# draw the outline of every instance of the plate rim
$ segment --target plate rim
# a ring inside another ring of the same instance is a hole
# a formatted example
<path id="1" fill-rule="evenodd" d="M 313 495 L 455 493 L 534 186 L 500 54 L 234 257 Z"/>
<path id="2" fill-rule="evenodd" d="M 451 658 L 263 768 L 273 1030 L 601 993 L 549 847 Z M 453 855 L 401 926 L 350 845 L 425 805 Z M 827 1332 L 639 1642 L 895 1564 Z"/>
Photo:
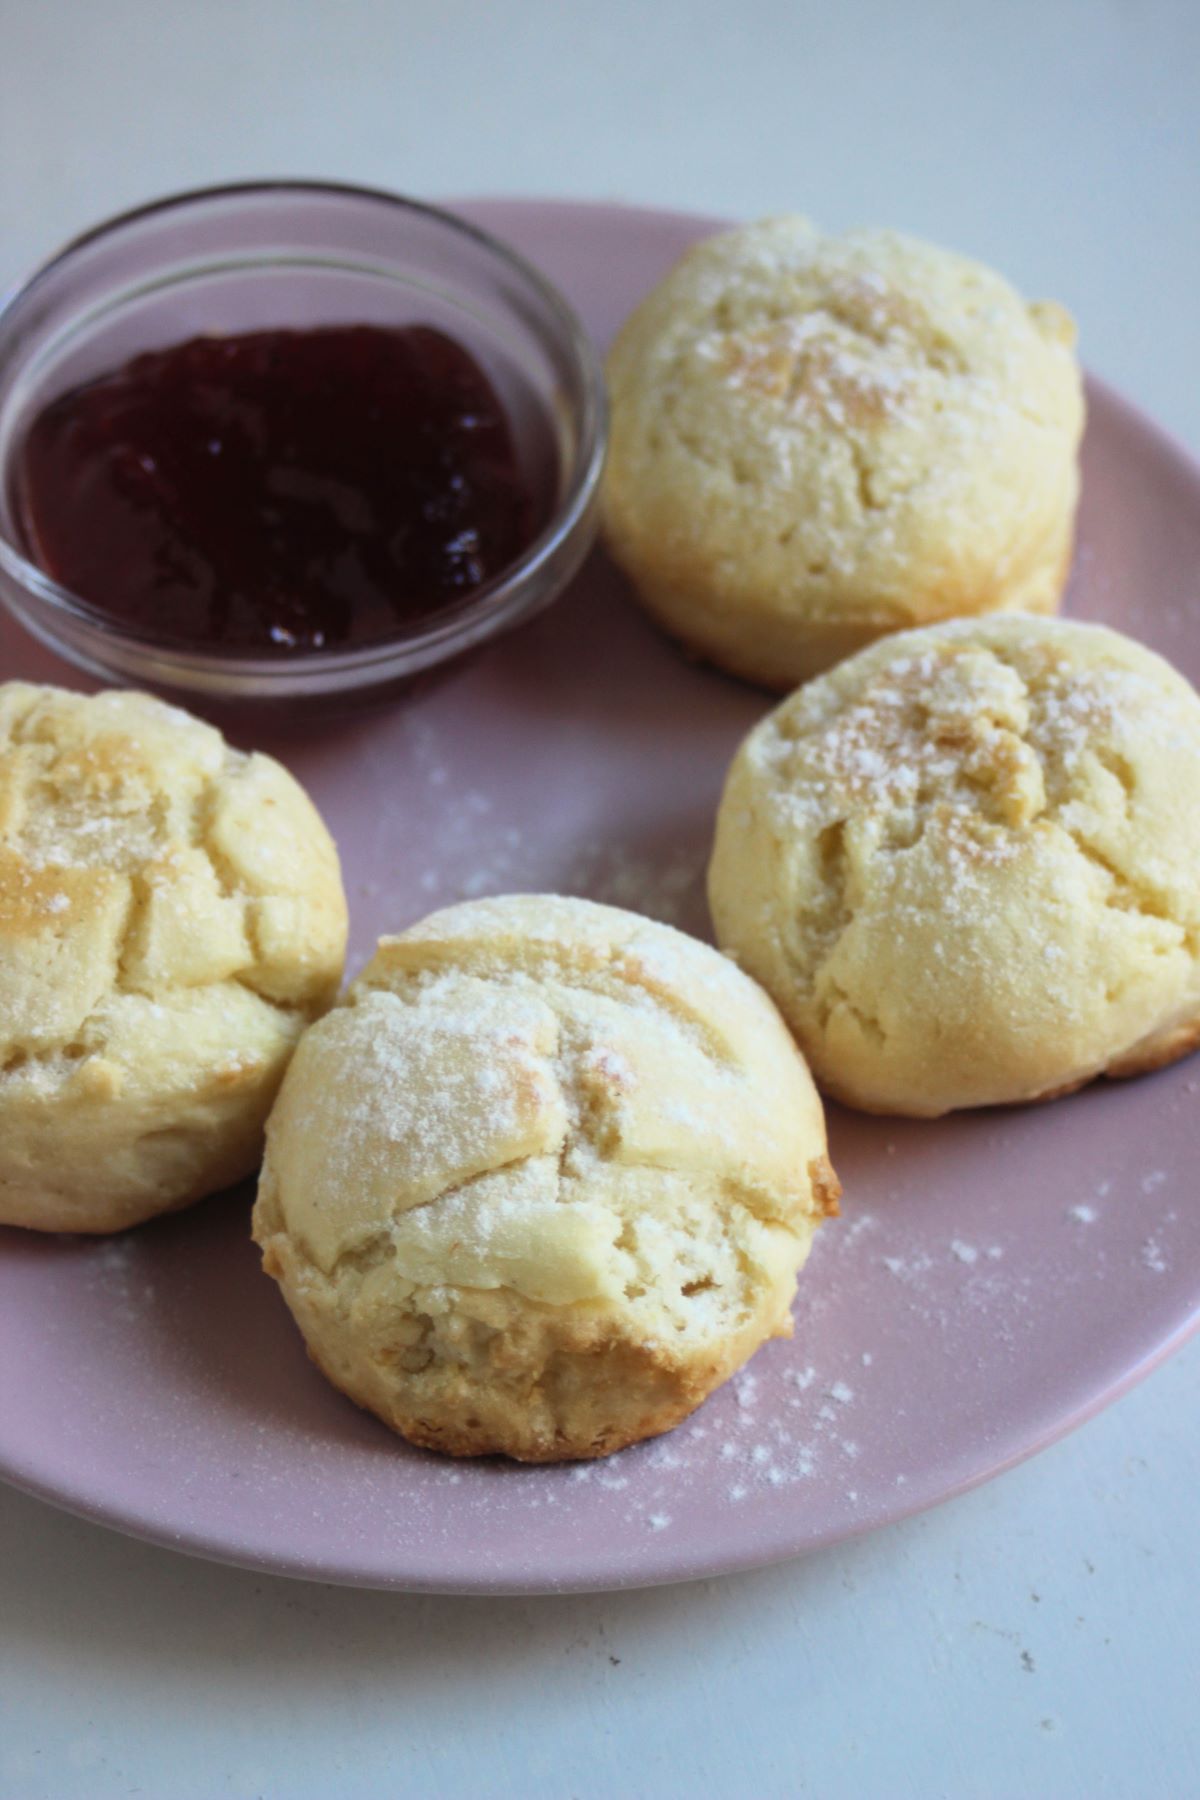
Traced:
<path id="1" fill-rule="evenodd" d="M 172 1529 L 150 1510 L 110 1502 L 81 1482 L 74 1489 L 36 1472 L 26 1457 L 11 1455 L 0 1438 L 0 1481 L 62 1512 L 154 1546 L 250 1572 L 379 1591 L 505 1597 L 634 1590 L 747 1571 L 825 1549 L 897 1523 L 955 1499 L 1051 1447 L 1130 1392 L 1200 1331 L 1200 1274 L 1194 1296 L 1170 1331 L 1130 1365 L 1116 1355 L 1098 1384 L 1089 1384 L 1065 1410 L 1052 1408 L 1023 1442 L 990 1455 L 981 1441 L 979 1456 L 951 1477 L 912 1477 L 863 1519 L 838 1518 L 806 1536 L 787 1520 L 760 1527 L 752 1545 L 735 1546 L 719 1557 L 690 1550 L 686 1539 L 656 1541 L 652 1557 L 634 1560 L 625 1574 L 614 1570 L 609 1548 L 589 1558 L 587 1546 L 573 1553 L 571 1572 L 554 1569 L 535 1578 L 474 1570 L 462 1574 L 447 1566 L 454 1557 L 426 1543 L 422 1550 L 423 1574 L 399 1568 L 396 1556 L 364 1559 L 343 1548 L 318 1562 L 294 1552 L 232 1547 L 220 1534 L 196 1528 Z M 673 230 L 722 229 L 731 221 L 709 213 L 615 201 L 525 196 L 471 196 L 444 204 L 498 230 L 518 216 L 542 219 L 556 211 L 575 222 L 581 214 Z M 1095 407 L 1200 494 L 1200 456 L 1102 377 L 1085 369 L 1089 424 Z"/>

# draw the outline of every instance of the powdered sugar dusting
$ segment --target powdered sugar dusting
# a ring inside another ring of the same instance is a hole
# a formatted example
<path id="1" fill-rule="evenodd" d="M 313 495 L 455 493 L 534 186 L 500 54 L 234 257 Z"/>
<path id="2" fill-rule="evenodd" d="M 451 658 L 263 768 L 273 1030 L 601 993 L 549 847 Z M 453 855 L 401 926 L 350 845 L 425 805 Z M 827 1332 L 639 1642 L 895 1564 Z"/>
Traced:
<path id="1" fill-rule="evenodd" d="M 1061 1400 L 1063 1364 L 1076 1352 L 1072 1382 L 1087 1377 L 1086 1344 L 1112 1342 L 1105 1323 L 1132 1293 L 1165 1311 L 1181 1296 L 1197 1240 L 1162 1216 L 1171 1183 L 1141 1191 L 1160 1163 L 1187 1194 L 1177 1139 L 1195 1117 L 1196 1067 L 1025 1113 L 920 1126 L 833 1117 L 834 1160 L 847 1184 L 846 1217 L 823 1228 L 795 1306 L 796 1336 L 757 1355 L 758 1403 L 744 1409 L 728 1386 L 667 1439 L 677 1464 L 645 1445 L 606 1465 L 529 1469 L 445 1462 L 409 1450 L 337 1397 L 306 1364 L 290 1322 L 262 1302 L 242 1208 L 219 1247 L 212 1238 L 223 1201 L 107 1245 L 5 1242 L 5 1314 L 33 1299 L 19 1327 L 30 1352 L 25 1374 L 48 1430 L 77 1435 L 89 1480 L 132 1470 L 114 1504 L 151 1509 L 183 1538 L 220 1545 L 226 1520 L 239 1519 L 234 1555 L 290 1556 L 303 1573 L 361 1566 L 367 1580 L 523 1585 L 650 1579 L 666 1565 L 700 1574 L 771 1542 L 805 1547 L 856 1511 L 864 1524 L 930 1498 L 952 1459 L 961 1468 L 1020 1442 L 1019 1395 L 1034 1394 L 1042 1422 Z M 656 888 L 656 871 L 692 856 L 692 875 L 661 915 L 706 930 L 702 893 L 709 802 L 737 737 L 763 710 L 763 698 L 681 666 L 676 693 L 670 652 L 630 629 L 629 642 L 663 680 L 661 708 L 626 659 L 616 609 L 612 668 L 580 670 L 610 623 L 584 617 L 597 588 L 533 626 L 524 674 L 504 644 L 442 687 L 351 726 L 338 742 L 294 752 L 342 840 L 349 879 L 364 885 L 355 913 L 360 944 L 466 892 L 615 881 Z M 1125 531 L 1118 557 L 1084 523 L 1082 611 L 1129 620 L 1179 660 L 1195 637 L 1196 599 L 1183 581 L 1166 609 L 1140 576 L 1167 565 L 1162 533 Z M 412 758 L 408 720 L 429 728 L 424 762 Z M 685 709 L 701 711 L 708 691 L 715 706 L 693 741 Z M 1101 455 L 1093 517 L 1113 489 Z M 645 755 L 661 722 L 671 758 Z M 948 1247 L 957 1236 L 981 1252 L 971 1265 Z M 70 1350 L 57 1371 L 46 1349 L 57 1339 Z M 839 1380 L 855 1390 L 847 1406 L 828 1398 Z M 228 1274 L 244 1266 L 247 1280 L 231 1295 Z M 1097 1215 L 1089 1222 L 1068 1216 L 1076 1201 Z M 491 808 L 458 806 L 474 789 Z M 117 1369 L 99 1350 L 112 1343 L 122 1352 Z M 759 1444 L 772 1454 L 758 1465 L 746 1453 Z M 197 1249 L 170 1262 L 170 1242 Z M 1019 1397 L 1005 1417 L 998 1389 Z M 1097 429 L 1112 428 L 1097 395 Z"/>
<path id="2" fill-rule="evenodd" d="M 152 1264 L 144 1257 L 140 1240 L 129 1233 L 101 1240 L 88 1248 L 86 1253 L 87 1285 L 107 1310 L 110 1320 L 118 1325 L 140 1328 L 145 1327 L 158 1298 L 158 1281 L 151 1278 Z"/>
<path id="3" fill-rule="evenodd" d="M 1139 905 L 1161 918 L 1164 946 L 1174 942 L 1185 925 L 1171 894 L 1186 877 L 1184 865 L 1147 851 L 1123 823 L 1128 808 L 1139 809 L 1144 758 L 1155 750 L 1179 759 L 1181 782 L 1200 781 L 1200 738 L 1194 701 L 1151 668 L 1125 666 L 1083 626 L 1048 620 L 1027 640 L 1010 635 L 1011 621 L 964 619 L 878 645 L 868 661 L 845 665 L 801 689 L 756 730 L 743 752 L 759 831 L 801 849 L 788 897 L 787 956 L 805 995 L 833 1001 L 831 1015 L 876 1019 L 880 998 L 862 971 L 875 965 L 865 947 L 874 934 L 916 935 L 926 959 L 970 958 L 1024 868 L 1053 867 L 1060 885 L 1078 888 L 1078 904 Z M 1064 903 L 1054 902 L 1035 945 L 1037 989 L 1065 1017 L 1086 975 Z M 939 875 L 935 918 L 922 888 L 911 891 L 913 860 L 904 853 L 921 843 Z M 857 945 L 849 988 L 837 952 L 853 920 Z M 865 893 L 852 909 L 845 904 L 847 866 Z M 997 980 L 993 1005 L 1010 1005 L 1006 983 Z"/>

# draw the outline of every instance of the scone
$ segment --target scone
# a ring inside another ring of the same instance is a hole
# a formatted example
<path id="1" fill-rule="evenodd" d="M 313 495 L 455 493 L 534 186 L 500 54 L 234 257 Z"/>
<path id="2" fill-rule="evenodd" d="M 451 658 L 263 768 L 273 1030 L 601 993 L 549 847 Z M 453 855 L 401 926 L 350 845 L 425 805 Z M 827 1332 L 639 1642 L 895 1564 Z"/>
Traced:
<path id="1" fill-rule="evenodd" d="M 607 906 L 557 897 L 514 897 L 452 906 L 381 945 L 345 1002 L 303 1037 L 270 1120 L 253 1232 L 316 1361 L 332 1382 L 414 1443 L 462 1456 L 497 1452 L 532 1462 L 597 1457 L 676 1425 L 763 1342 L 791 1331 L 789 1304 L 816 1225 L 837 1204 L 820 1103 L 803 1063 L 769 999 L 718 952 L 668 927 Z"/>
<path id="2" fill-rule="evenodd" d="M 1048 1098 L 1101 1074 L 1134 1075 L 1185 1054 L 1200 1038 L 1200 699 L 1182 676 L 1144 647 L 1098 625 L 1019 617 L 932 626 L 882 641 L 791 696 L 747 737 L 730 770 L 719 813 L 708 889 L 719 942 L 773 995 L 828 1093 L 865 1110 L 932 1116 L 957 1108 Z"/>
<path id="3" fill-rule="evenodd" d="M 1073 322 L 1055 303 L 1027 304 L 1001 276 L 958 254 L 882 229 L 825 237 L 803 218 L 770 219 L 705 241 L 686 256 L 627 320 L 610 354 L 611 436 L 604 500 L 606 542 L 650 612 L 692 650 L 744 677 L 788 689 L 887 632 L 956 616 L 1015 610 L 1053 612 L 1069 571 L 1078 485 L 1077 454 L 1084 412 Z"/>
<path id="4" fill-rule="evenodd" d="M 346 947 L 346 912 L 335 848 L 308 798 L 283 768 L 265 756 L 234 753 L 214 728 L 142 694 L 111 691 L 92 696 L 12 682 L 0 687 L 0 1223 L 76 1233 L 112 1231 L 186 1204 L 249 1173 L 260 1156 L 263 1125 L 299 1033 L 335 997 Z"/>

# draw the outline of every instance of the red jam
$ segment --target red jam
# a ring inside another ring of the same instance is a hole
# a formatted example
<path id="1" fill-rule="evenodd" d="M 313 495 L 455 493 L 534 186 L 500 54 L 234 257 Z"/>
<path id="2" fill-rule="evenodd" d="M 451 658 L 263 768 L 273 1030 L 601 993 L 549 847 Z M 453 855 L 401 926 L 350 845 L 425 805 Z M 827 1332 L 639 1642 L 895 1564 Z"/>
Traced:
<path id="1" fill-rule="evenodd" d="M 466 349 L 433 327 L 345 326 L 197 338 L 146 354 L 53 400 L 30 425 L 16 467 L 16 498 L 31 557 L 61 585 L 122 622 L 210 649 L 257 653 L 318 651 L 367 645 L 450 606 L 509 565 L 529 544 L 540 524 L 532 492 L 519 464 L 509 423 L 489 379 Z"/>

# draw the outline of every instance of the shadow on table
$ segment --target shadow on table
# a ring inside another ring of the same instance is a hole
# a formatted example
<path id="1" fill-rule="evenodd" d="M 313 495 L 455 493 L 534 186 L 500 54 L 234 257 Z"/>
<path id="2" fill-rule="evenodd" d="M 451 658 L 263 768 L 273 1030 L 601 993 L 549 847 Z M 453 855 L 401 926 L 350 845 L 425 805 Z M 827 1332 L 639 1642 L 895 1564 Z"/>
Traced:
<path id="1" fill-rule="evenodd" d="M 172 1693 L 227 1684 L 268 1704 L 274 1694 L 329 1703 L 333 1695 L 393 1669 L 405 1710 L 477 1680 L 495 1689 L 526 1689 L 571 1658 L 608 1680 L 680 1655 L 680 1647 L 724 1640 L 733 1647 L 785 1584 L 799 1613 L 819 1597 L 856 1586 L 854 1569 L 874 1553 L 864 1540 L 778 1567 L 667 1587 L 585 1595 L 493 1598 L 386 1593 L 309 1583 L 216 1565 L 135 1541 L 0 1486 L 0 1615 L 23 1658 L 50 1669 L 71 1662 L 74 1678 L 86 1686 L 93 1671 L 108 1682 L 141 1684 L 169 1704 Z"/>

